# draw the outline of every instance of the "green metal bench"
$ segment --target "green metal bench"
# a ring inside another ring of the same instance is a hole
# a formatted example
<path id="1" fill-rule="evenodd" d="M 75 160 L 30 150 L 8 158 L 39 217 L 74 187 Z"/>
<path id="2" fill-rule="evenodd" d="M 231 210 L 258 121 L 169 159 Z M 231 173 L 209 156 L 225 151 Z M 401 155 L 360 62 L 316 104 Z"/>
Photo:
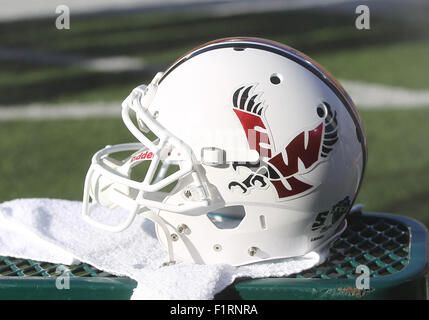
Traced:
<path id="1" fill-rule="evenodd" d="M 427 232 L 425 227 L 415 220 L 401 216 L 375 213 L 358 213 L 350 215 L 348 228 L 332 245 L 328 260 L 321 265 L 309 270 L 283 278 L 241 279 L 216 295 L 216 299 L 427 299 L 426 275 L 427 271 Z M 96 269 L 84 263 L 65 267 L 69 270 L 70 290 L 59 290 L 56 285 L 60 265 L 50 263 L 6 257 L 0 257 L 0 299 L 129 299 L 136 284 L 134 280 L 124 277 L 118 277 Z M 368 289 L 357 289 L 356 278 L 362 275 L 355 271 L 359 265 L 367 266 L 370 271 Z"/>

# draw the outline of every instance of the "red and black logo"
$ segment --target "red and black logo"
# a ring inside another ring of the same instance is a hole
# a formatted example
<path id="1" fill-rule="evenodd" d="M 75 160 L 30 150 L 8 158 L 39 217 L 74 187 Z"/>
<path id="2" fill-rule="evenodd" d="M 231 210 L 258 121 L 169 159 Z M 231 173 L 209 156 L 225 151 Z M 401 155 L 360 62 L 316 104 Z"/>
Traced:
<path id="1" fill-rule="evenodd" d="M 236 181 L 229 183 L 228 188 L 239 187 L 244 194 L 254 187 L 266 187 L 268 183 L 274 186 L 280 200 L 295 196 L 310 190 L 315 186 L 301 180 L 299 175 L 307 172 L 319 162 L 327 158 L 338 140 L 336 112 L 332 113 L 332 108 L 327 102 L 323 102 L 316 107 L 315 111 L 320 119 L 320 123 L 311 128 L 304 130 L 296 135 L 282 151 L 275 150 L 272 140 L 272 136 L 264 116 L 265 104 L 259 100 L 261 94 L 253 93 L 254 85 L 240 87 L 233 93 L 233 109 L 241 123 L 244 130 L 251 150 L 255 150 L 261 155 L 258 163 L 240 162 L 233 162 L 233 169 L 237 171 L 237 167 L 242 166 L 249 168 L 252 172 L 246 179 L 240 182 Z M 298 160 L 304 165 L 305 169 L 299 169 Z"/>

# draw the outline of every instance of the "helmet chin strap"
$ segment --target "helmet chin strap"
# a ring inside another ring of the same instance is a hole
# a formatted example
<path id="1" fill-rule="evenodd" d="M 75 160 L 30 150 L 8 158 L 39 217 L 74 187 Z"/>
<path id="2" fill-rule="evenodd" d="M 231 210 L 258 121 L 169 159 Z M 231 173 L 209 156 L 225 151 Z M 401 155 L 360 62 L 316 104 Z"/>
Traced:
<path id="1" fill-rule="evenodd" d="M 158 224 L 161 228 L 165 236 L 167 245 L 168 258 L 168 262 L 162 264 L 162 266 L 167 266 L 175 264 L 173 248 L 171 236 L 166 224 L 165 220 L 158 215 L 153 212 L 154 209 L 146 206 L 141 207 L 137 206 L 140 210 L 136 213 L 142 215 L 146 218 L 150 220 L 155 224 Z M 140 190 L 136 198 L 136 199 L 143 199 L 144 191 Z M 157 213 L 159 210 L 157 208 Z"/>
<path id="2" fill-rule="evenodd" d="M 167 247 L 168 255 L 168 261 L 161 266 L 171 265 L 175 263 L 173 249 L 172 241 L 169 230 L 166 226 L 166 221 L 152 211 L 155 209 L 144 206 L 131 201 L 128 197 L 117 191 L 118 192 L 112 192 L 111 196 L 116 199 L 117 203 L 121 203 L 128 208 L 132 208 L 131 213 L 126 220 L 121 225 L 109 227 L 94 220 L 89 218 L 88 216 L 84 216 L 84 218 L 87 222 L 96 227 L 112 232 L 118 232 L 122 231 L 131 225 L 137 215 L 140 214 L 154 223 L 160 226 L 166 238 Z M 144 191 L 140 190 L 137 199 L 142 199 Z M 96 204 L 90 204 L 90 208 L 88 208 L 88 212 L 92 210 L 92 207 Z"/>
<path id="3" fill-rule="evenodd" d="M 170 234 L 170 233 L 167 228 L 166 225 L 165 221 L 151 210 L 143 207 L 143 211 L 137 213 L 142 215 L 146 218 L 159 225 L 163 231 L 165 235 L 166 239 L 168 255 L 169 261 L 163 264 L 162 266 L 166 266 L 175 264 L 173 249 L 172 240 Z"/>

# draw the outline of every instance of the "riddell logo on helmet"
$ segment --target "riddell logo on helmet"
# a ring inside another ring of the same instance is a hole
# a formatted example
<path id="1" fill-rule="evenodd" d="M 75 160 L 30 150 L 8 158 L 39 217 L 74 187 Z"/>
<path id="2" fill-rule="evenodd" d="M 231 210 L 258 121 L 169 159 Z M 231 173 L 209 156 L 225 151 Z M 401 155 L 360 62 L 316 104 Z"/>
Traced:
<path id="1" fill-rule="evenodd" d="M 151 152 L 146 151 L 146 152 L 143 153 L 143 152 L 136 156 L 133 156 L 131 159 L 131 163 L 138 160 L 144 160 L 153 158 L 153 153 Z"/>

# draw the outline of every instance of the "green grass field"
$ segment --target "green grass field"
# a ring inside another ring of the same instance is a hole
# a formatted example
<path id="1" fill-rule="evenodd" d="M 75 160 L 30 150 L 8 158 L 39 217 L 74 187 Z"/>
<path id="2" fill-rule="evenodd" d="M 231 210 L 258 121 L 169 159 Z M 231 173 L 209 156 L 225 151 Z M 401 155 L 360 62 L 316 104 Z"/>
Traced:
<path id="1" fill-rule="evenodd" d="M 429 89 L 429 21 L 423 26 L 419 23 L 373 17 L 370 31 L 357 31 L 354 26 L 354 11 L 349 16 L 304 10 L 217 18 L 210 18 L 195 14 L 160 14 L 123 16 L 72 17 L 71 30 L 63 31 L 55 30 L 53 20 L 38 20 L 15 23 L 0 23 L 0 43 L 2 47 L 26 49 L 57 54 L 93 57 L 117 55 L 127 55 L 139 58 L 153 66 L 162 68 L 195 46 L 216 38 L 240 35 L 266 37 L 286 43 L 313 57 L 339 78 L 358 80 L 417 89 Z M 101 119 L 48 121 L 20 121 L 0 122 L 0 201 L 28 197 L 43 197 L 81 200 L 84 177 L 93 153 L 105 145 L 133 141 L 119 118 L 120 108 L 118 104 L 118 119 Z M 358 200 L 369 211 L 381 211 L 411 216 L 429 225 L 429 151 L 427 137 L 429 130 L 429 108 L 400 110 L 375 110 L 361 111 L 369 142 L 369 161 L 365 178 Z M 52 104 L 65 102 L 120 101 L 138 84 L 147 82 L 154 74 L 146 71 L 106 73 L 69 65 L 0 60 L 0 105 L 22 105 L 34 102 Z"/>

